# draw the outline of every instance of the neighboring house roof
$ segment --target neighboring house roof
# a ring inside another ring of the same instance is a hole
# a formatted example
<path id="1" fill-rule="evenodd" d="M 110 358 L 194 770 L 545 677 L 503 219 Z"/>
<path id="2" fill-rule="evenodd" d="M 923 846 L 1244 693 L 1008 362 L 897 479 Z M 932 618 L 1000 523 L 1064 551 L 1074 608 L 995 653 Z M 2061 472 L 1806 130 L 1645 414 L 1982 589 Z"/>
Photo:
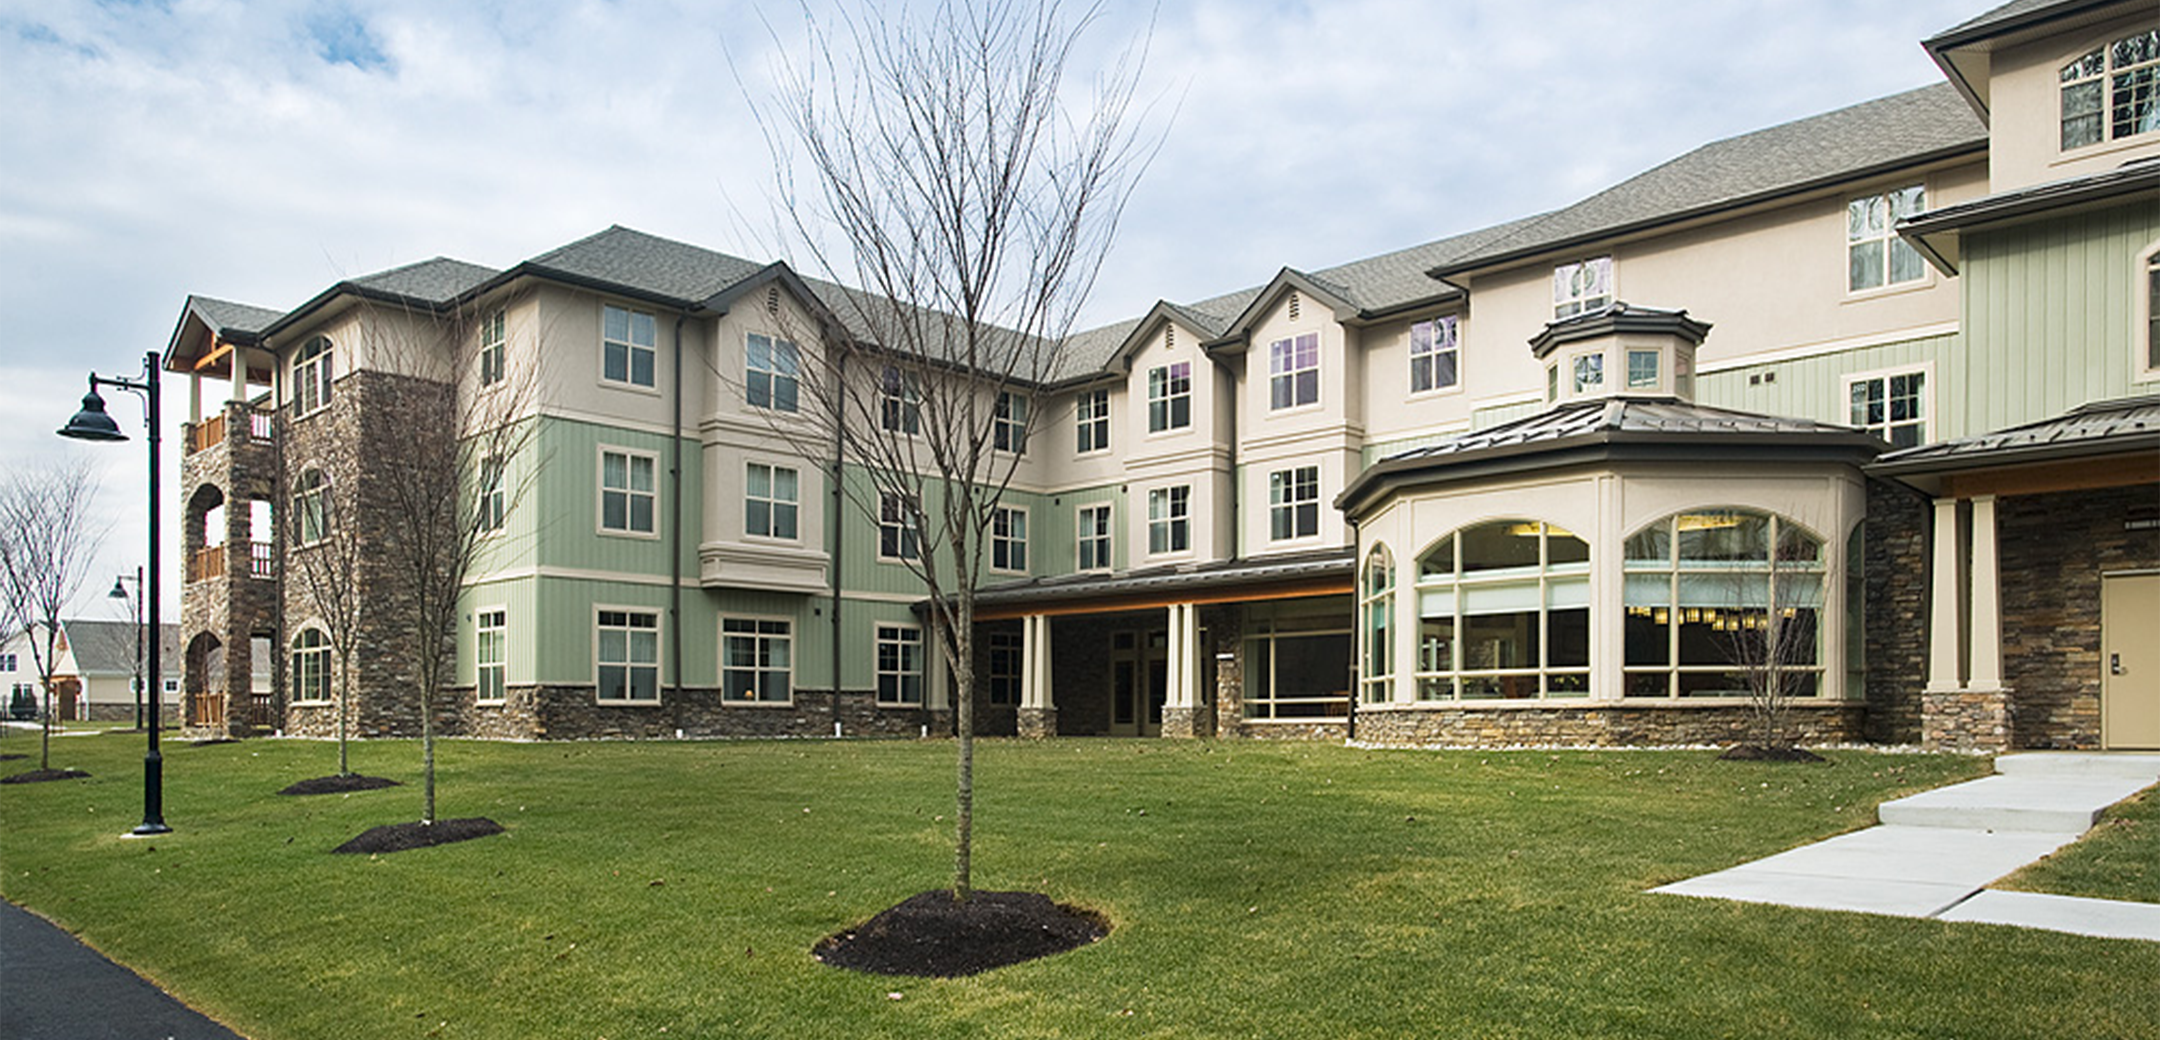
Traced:
<path id="1" fill-rule="evenodd" d="M 1270 588 L 1307 596 L 1322 591 L 1348 592 L 1355 575 L 1355 546 L 1345 546 L 1304 553 L 1151 568 L 1115 574 L 1082 574 L 1030 579 L 987 587 L 976 592 L 976 618 L 990 621 L 1030 613 L 1084 613 L 1154 605 L 1162 597 L 1174 595 L 1182 602 L 1243 602 L 1266 597 Z"/>
<path id="2" fill-rule="evenodd" d="M 1531 221 L 1481 248 L 1431 267 L 1430 275 L 1443 278 L 1573 247 L 1594 245 L 1623 234 L 1721 212 L 1925 162 L 1986 149 L 1986 129 L 1949 84 L 1937 84 L 1708 144 L 1568 207 Z"/>
<path id="3" fill-rule="evenodd" d="M 2006 192 L 1929 211 L 1899 222 L 1896 231 L 1946 274 L 1956 274 L 1961 258 L 1961 234 L 1965 230 L 1984 225 L 2001 227 L 2087 208 L 2137 202 L 2160 209 L 2160 156 L 2132 160 L 2117 168 Z"/>
<path id="4" fill-rule="evenodd" d="M 79 675 L 132 675 L 135 667 L 136 626 L 133 622 L 73 619 L 62 622 Z M 169 675 L 181 673 L 180 628 L 175 624 L 161 625 L 164 637 L 160 650 L 160 670 Z"/>
<path id="5" fill-rule="evenodd" d="M 1390 456 L 1366 468 L 1335 500 L 1336 507 L 1350 514 L 1390 485 L 1488 478 L 1500 474 L 1607 459 L 1622 454 L 1637 458 L 1669 458 L 1699 462 L 1716 453 L 1761 454 L 1787 460 L 1815 454 L 1861 462 L 1873 457 L 1887 445 L 1871 433 L 1846 426 L 1701 405 L 1669 397 L 1616 397 L 1567 402 L 1525 418 Z"/>
<path id="6" fill-rule="evenodd" d="M 1966 438 L 1918 446 L 1884 454 L 1869 469 L 1870 474 L 1912 480 L 1968 470 L 2138 453 L 2147 454 L 2160 477 L 2160 393 L 2085 404 L 2063 415 Z"/>

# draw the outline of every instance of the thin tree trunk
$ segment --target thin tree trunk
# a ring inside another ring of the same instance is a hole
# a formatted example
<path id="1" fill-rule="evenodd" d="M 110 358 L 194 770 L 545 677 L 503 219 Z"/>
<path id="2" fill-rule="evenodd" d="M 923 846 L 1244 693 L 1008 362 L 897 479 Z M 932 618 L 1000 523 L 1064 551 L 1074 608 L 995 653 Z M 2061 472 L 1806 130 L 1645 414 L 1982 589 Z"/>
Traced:
<path id="1" fill-rule="evenodd" d="M 972 657 L 973 594 L 971 589 L 964 589 L 960 596 L 959 617 L 954 641 L 955 657 L 957 744 L 955 853 L 953 894 L 956 902 L 966 902 L 972 895 L 971 865 L 972 851 L 974 741 L 974 667 Z"/>

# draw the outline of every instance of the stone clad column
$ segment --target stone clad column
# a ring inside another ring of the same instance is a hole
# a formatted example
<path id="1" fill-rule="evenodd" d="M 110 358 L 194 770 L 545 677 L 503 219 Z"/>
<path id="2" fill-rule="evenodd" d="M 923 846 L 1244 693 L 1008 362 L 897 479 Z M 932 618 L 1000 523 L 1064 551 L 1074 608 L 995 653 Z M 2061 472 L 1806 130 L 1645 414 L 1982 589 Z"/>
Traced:
<path id="1" fill-rule="evenodd" d="M 1991 752 L 2010 747 L 2010 693 L 2001 680 L 2001 629 L 1995 499 L 1993 495 L 1973 498 L 1971 544 L 1960 544 L 1957 497 L 1936 499 L 1930 626 L 1929 680 L 1921 696 L 1923 745 L 1931 748 Z M 1969 595 L 1970 616 L 1960 616 Z"/>
<path id="2" fill-rule="evenodd" d="M 1051 618 L 1047 615 L 1030 615 L 1023 618 L 1022 678 L 1021 701 L 1015 718 L 1019 736 L 1038 739 L 1055 735 L 1057 731 L 1056 712 L 1053 696 L 1053 673 L 1051 665 Z"/>

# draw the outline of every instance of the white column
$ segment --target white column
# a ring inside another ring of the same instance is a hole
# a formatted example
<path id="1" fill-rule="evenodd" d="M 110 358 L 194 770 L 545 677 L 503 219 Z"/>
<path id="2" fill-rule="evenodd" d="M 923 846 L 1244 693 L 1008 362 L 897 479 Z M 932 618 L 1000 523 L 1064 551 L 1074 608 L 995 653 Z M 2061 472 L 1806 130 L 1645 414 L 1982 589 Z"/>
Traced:
<path id="1" fill-rule="evenodd" d="M 939 635 L 938 627 L 934 622 L 926 627 L 925 634 L 928 643 L 926 657 L 926 707 L 932 710 L 948 710 L 953 707 L 949 693 L 950 673 L 943 640 Z M 841 676 L 834 675 L 833 683 L 836 693 L 841 685 Z"/>
<path id="2" fill-rule="evenodd" d="M 1023 620 L 1023 681 L 1021 707 L 1038 709 L 1051 707 L 1051 666 L 1050 619 L 1048 615 L 1028 615 Z"/>
<path id="3" fill-rule="evenodd" d="M 1165 707 L 1192 708 L 1198 705 L 1197 688 L 1198 662 L 1197 607 L 1190 604 L 1174 604 L 1169 607 L 1169 625 L 1166 669 L 1168 681 Z"/>
<path id="4" fill-rule="evenodd" d="M 1934 545 L 1932 557 L 1932 588 L 1929 629 L 1930 646 L 1928 691 L 1951 692 L 1962 688 L 1959 651 L 1958 580 L 1961 566 L 1957 525 L 1957 499 L 1941 497 L 1934 502 Z"/>
<path id="5" fill-rule="evenodd" d="M 1970 686 L 1975 689 L 2002 690 L 1999 570 L 1995 496 L 1985 495 L 1973 498 L 1971 562 Z"/>

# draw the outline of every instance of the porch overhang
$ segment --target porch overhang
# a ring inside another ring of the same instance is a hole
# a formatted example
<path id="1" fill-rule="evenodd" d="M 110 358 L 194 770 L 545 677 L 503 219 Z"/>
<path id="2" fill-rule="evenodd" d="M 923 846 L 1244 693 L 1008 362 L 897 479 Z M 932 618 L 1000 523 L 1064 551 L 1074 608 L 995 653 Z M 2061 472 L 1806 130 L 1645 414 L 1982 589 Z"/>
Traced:
<path id="1" fill-rule="evenodd" d="M 1986 434 L 1886 453 L 1864 470 L 1871 476 L 1895 479 L 1932 496 L 1962 498 L 1984 495 L 2034 494 L 2160 483 L 2160 393 L 2136 397 L 2090 403 L 2057 417 Z"/>
<path id="2" fill-rule="evenodd" d="M 1346 547 L 1309 553 L 1142 570 L 1115 574 L 1067 576 L 1037 579 L 995 586 L 977 591 L 976 618 L 984 622 L 1040 615 L 1073 615 L 1162 609 L 1172 605 L 1262 601 L 1352 594 L 1355 583 L 1355 548 Z"/>

